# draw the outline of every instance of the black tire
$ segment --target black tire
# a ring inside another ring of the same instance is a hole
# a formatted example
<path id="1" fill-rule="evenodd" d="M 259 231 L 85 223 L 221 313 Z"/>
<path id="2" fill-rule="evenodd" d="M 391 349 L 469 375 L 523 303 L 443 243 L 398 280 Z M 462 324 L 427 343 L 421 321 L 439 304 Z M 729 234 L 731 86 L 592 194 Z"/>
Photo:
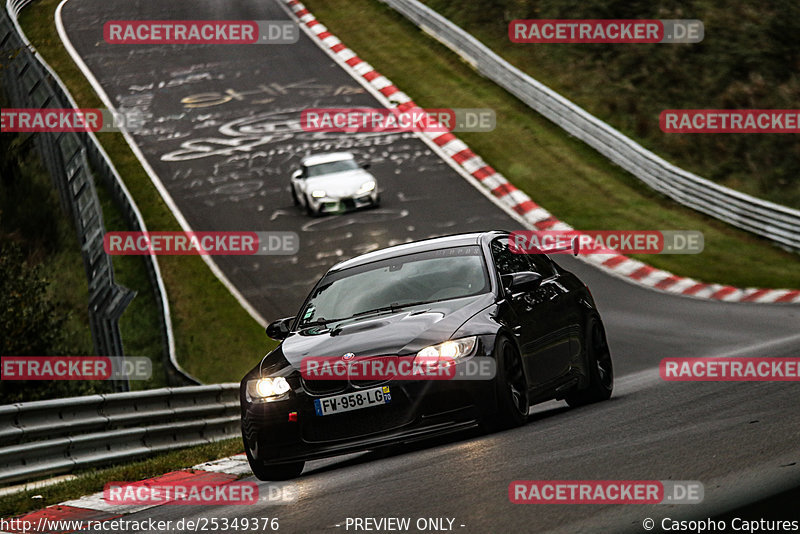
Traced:
<path id="1" fill-rule="evenodd" d="M 296 193 L 294 186 L 290 184 L 291 194 L 294 206 L 299 206 L 300 204 L 299 200 Z"/>
<path id="2" fill-rule="evenodd" d="M 528 384 L 522 365 L 521 357 L 513 343 L 505 337 L 499 337 L 495 347 L 495 356 L 497 364 L 494 382 L 498 409 L 496 414 L 489 414 L 483 422 L 483 426 L 490 430 L 508 429 L 524 425 L 527 421 L 527 416 L 529 407 Z"/>
<path id="3" fill-rule="evenodd" d="M 586 388 L 569 395 L 564 399 L 572 407 L 577 407 L 609 399 L 613 391 L 614 380 L 613 365 L 604 330 L 601 322 L 593 317 L 588 320 L 584 342 L 586 349 L 586 359 L 589 382 Z"/>
<path id="4" fill-rule="evenodd" d="M 305 208 L 306 214 L 310 216 L 315 217 L 319 215 L 319 212 L 314 211 L 308 196 L 307 195 L 303 198 L 305 198 Z"/>
<path id="5" fill-rule="evenodd" d="M 373 206 L 371 207 L 376 209 L 380 207 L 381 203 L 380 194 L 377 194 L 375 202 L 371 205 Z"/>
<path id="6" fill-rule="evenodd" d="M 303 461 L 277 464 L 266 464 L 260 460 L 254 459 L 250 452 L 249 447 L 245 446 L 247 458 L 254 475 L 261 481 L 274 481 L 287 480 L 295 478 L 301 474 L 303 470 L 305 462 Z"/>

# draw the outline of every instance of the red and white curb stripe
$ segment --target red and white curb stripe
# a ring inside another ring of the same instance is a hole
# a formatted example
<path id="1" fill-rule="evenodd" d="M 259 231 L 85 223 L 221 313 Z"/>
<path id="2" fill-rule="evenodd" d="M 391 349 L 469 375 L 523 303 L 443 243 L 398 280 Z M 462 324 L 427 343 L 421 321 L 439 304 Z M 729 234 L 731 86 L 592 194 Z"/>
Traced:
<path id="1" fill-rule="evenodd" d="M 33 530 L 38 534 L 62 534 L 70 530 L 44 530 L 44 525 L 56 522 L 65 523 L 71 521 L 105 521 L 117 518 L 123 515 L 137 512 L 162 505 L 160 504 L 132 505 L 113 504 L 104 500 L 103 491 L 77 499 L 68 501 L 20 516 L 12 519 L 29 522 L 40 528 Z M 233 482 L 243 475 L 250 475 L 251 471 L 245 453 L 197 465 L 189 469 L 170 472 L 144 481 L 144 485 L 185 484 L 194 484 L 201 483 L 217 486 Z M 0 531 L 0 534 L 22 534 L 22 531 Z"/>
<path id="2" fill-rule="evenodd" d="M 628 281 L 654 289 L 687 296 L 734 302 L 781 303 L 800 303 L 800 290 L 751 288 L 743 289 L 725 285 L 704 283 L 688 278 L 676 276 L 669 272 L 651 267 L 640 261 L 618 254 L 599 255 L 599 254 L 580 256 L 584 260 Z M 501 207 L 516 219 L 524 221 L 530 230 L 574 230 L 569 225 L 559 220 L 532 200 L 528 195 L 507 181 L 505 177 L 490 166 L 452 133 L 446 132 L 432 132 L 421 134 L 431 141 L 449 158 L 495 197 Z M 421 110 L 410 97 L 348 48 L 309 12 L 299 0 L 283 0 L 294 15 L 317 40 L 318 44 L 336 59 L 355 78 L 373 89 L 372 93 L 385 105 L 402 111 Z"/>

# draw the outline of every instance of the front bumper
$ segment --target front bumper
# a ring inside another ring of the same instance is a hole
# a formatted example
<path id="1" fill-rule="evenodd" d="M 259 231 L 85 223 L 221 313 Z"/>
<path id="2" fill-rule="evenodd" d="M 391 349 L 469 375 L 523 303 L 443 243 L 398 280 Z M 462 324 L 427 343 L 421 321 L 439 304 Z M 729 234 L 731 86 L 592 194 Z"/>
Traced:
<path id="1" fill-rule="evenodd" d="M 339 213 L 372 206 L 378 204 L 378 194 L 376 189 L 373 192 L 359 195 L 344 197 L 338 197 L 310 198 L 310 200 L 313 210 L 319 213 Z"/>
<path id="2" fill-rule="evenodd" d="M 314 407 L 314 400 L 331 395 L 308 393 L 299 376 L 295 375 L 289 379 L 293 389 L 286 400 L 266 403 L 249 403 L 242 397 L 242 427 L 244 442 L 252 457 L 265 463 L 276 463 L 314 459 L 386 445 L 408 442 L 477 426 L 478 420 L 495 408 L 493 381 L 388 381 L 382 384 L 390 386 L 392 398 L 390 403 L 337 414 L 317 416 Z M 296 420 L 289 421 L 291 412 L 296 412 Z M 356 391 L 350 386 L 347 391 Z"/>

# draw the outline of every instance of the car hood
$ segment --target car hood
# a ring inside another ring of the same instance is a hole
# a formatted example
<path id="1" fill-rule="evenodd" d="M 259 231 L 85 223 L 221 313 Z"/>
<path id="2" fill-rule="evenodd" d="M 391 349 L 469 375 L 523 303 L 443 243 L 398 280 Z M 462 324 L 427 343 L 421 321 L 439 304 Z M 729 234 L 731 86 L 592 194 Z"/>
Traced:
<path id="1" fill-rule="evenodd" d="M 293 333 L 283 341 L 279 349 L 287 362 L 298 370 L 304 357 L 337 357 L 353 352 L 356 356 L 403 355 L 414 354 L 426 346 L 446 341 L 470 318 L 495 302 L 492 293 L 410 307 L 398 312 L 388 312 L 351 320 L 331 323 L 325 326 L 312 327 Z"/>
<path id="2" fill-rule="evenodd" d="M 334 197 L 350 196 L 356 193 L 364 183 L 375 179 L 370 173 L 362 169 L 356 169 L 348 171 L 308 178 L 305 181 L 305 190 L 310 193 L 315 190 L 324 190 L 327 194 L 327 196 Z"/>

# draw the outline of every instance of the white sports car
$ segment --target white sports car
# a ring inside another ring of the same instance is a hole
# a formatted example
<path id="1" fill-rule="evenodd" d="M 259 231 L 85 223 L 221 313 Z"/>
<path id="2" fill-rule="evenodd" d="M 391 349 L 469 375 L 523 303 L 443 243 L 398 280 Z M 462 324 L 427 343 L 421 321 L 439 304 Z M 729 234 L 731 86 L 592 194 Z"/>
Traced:
<path id="1" fill-rule="evenodd" d="M 349 210 L 372 206 L 377 207 L 380 202 L 376 178 L 366 170 L 370 165 L 359 166 L 356 162 L 353 154 L 347 151 L 306 156 L 301 162 L 301 167 L 291 175 L 291 191 L 295 205 L 304 207 L 307 213 L 314 216 L 326 213 L 337 213 Z"/>

